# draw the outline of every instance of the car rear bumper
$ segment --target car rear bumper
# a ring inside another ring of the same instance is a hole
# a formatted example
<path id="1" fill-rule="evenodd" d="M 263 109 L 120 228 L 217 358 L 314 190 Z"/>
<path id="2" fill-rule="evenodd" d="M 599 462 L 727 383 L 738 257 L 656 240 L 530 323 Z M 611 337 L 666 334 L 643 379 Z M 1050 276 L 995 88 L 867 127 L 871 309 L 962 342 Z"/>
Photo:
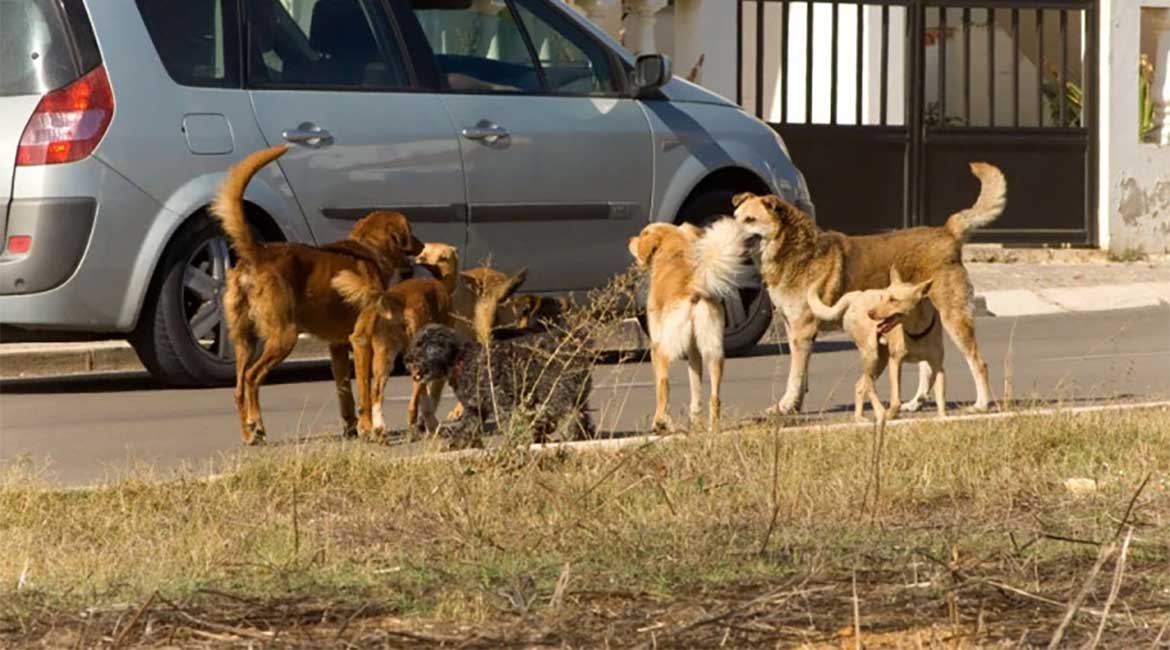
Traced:
<path id="1" fill-rule="evenodd" d="M 145 255 L 150 267 L 160 252 L 145 250 L 151 229 L 163 210 L 159 204 L 97 158 L 92 157 L 77 163 L 17 168 L 7 235 L 27 234 L 33 237 L 29 253 L 17 256 L 6 253 L 0 257 L 0 324 L 28 330 L 69 331 L 88 333 L 120 333 L 132 330 L 148 281 L 138 275 Z"/>
<path id="2" fill-rule="evenodd" d="M 8 239 L 27 238 L 29 250 L 17 253 L 8 248 L 0 255 L 0 295 L 39 293 L 59 286 L 77 269 L 91 234 L 97 202 L 91 198 L 57 198 L 53 199 L 26 199 L 14 201 L 10 205 L 7 233 Z"/>

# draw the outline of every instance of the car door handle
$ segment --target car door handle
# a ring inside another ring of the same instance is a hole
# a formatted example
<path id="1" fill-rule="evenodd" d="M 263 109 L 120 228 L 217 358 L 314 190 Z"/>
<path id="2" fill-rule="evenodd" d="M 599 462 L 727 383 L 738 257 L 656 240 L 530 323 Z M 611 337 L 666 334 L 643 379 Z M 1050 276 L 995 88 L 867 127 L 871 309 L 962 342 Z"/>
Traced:
<path id="1" fill-rule="evenodd" d="M 493 143 L 501 139 L 509 137 L 508 131 L 504 128 L 492 122 L 486 120 L 482 120 L 473 127 L 466 127 L 462 129 L 461 133 L 464 138 L 471 140 L 482 140 L 489 143 Z"/>
<path id="2" fill-rule="evenodd" d="M 334 138 L 329 131 L 311 122 L 302 122 L 297 128 L 283 131 L 281 135 L 284 140 L 291 143 L 303 145 L 312 148 L 317 148 L 332 144 Z"/>

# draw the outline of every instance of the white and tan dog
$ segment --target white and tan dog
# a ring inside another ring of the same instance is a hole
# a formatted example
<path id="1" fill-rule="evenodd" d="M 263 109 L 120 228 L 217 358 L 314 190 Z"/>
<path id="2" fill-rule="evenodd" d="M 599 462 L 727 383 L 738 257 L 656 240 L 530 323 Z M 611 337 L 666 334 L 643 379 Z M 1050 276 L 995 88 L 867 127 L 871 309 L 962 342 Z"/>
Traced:
<path id="1" fill-rule="evenodd" d="M 857 346 L 861 357 L 862 373 L 855 387 L 855 418 L 862 421 L 864 400 L 869 397 L 878 421 L 895 419 L 902 407 L 900 392 L 901 369 L 904 362 L 918 362 L 920 370 L 918 391 L 912 401 L 906 405 L 906 411 L 917 411 L 933 384 L 939 417 L 945 417 L 945 391 L 943 330 L 938 313 L 927 295 L 933 283 L 931 278 L 917 284 L 905 283 L 893 265 L 890 269 L 890 286 L 881 290 L 852 291 L 845 294 L 830 308 L 821 301 L 816 287 L 809 287 L 806 298 L 809 308 L 817 319 L 828 322 L 840 322 Z M 883 408 L 874 384 L 888 363 L 890 372 L 890 401 L 888 409 Z"/>
<path id="2" fill-rule="evenodd" d="M 722 219 L 704 230 L 689 224 L 680 226 L 658 223 L 649 225 L 629 241 L 629 250 L 639 266 L 650 268 L 650 284 L 647 313 L 656 386 L 656 406 L 653 421 L 653 428 L 669 430 L 672 425 L 667 411 L 669 394 L 669 365 L 674 360 L 687 356 L 690 372 L 690 415 L 692 427 L 702 414 L 701 399 L 702 368 L 705 361 L 711 376 L 709 412 L 709 430 L 718 431 L 721 407 L 720 390 L 724 356 L 723 345 L 724 314 L 721 301 L 734 293 L 752 272 L 746 232 L 731 219 Z"/>

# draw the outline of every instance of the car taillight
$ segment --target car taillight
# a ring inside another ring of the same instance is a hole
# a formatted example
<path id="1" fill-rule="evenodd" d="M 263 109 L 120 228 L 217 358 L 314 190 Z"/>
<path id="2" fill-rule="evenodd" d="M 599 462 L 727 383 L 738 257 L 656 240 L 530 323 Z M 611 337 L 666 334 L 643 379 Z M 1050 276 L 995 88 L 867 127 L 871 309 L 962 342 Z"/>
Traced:
<path id="1" fill-rule="evenodd" d="M 114 109 L 114 98 L 104 66 L 100 65 L 73 83 L 48 93 L 41 99 L 23 132 L 17 152 L 16 165 L 22 166 L 66 163 L 83 159 L 92 153 L 104 135 L 111 121 Z"/>

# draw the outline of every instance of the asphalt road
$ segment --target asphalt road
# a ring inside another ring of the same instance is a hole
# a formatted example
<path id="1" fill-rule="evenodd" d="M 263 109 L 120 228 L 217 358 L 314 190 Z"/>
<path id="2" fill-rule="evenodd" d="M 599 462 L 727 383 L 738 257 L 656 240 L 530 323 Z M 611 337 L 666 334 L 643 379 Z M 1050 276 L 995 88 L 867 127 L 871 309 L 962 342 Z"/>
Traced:
<path id="1" fill-rule="evenodd" d="M 239 452 L 238 422 L 230 388 L 177 390 L 162 388 L 141 373 L 48 379 L 0 381 L 0 466 L 21 463 L 40 471 L 46 480 L 63 485 L 89 484 L 120 475 L 131 468 L 148 466 L 165 473 L 180 467 L 199 472 L 213 472 L 225 453 Z M 991 369 L 993 394 L 1002 392 L 1005 363 L 1010 347 L 1016 399 L 1095 402 L 1170 398 L 1170 308 L 1149 309 L 1015 318 L 982 318 L 977 325 L 977 336 Z M 283 444 L 336 432 L 338 419 L 334 389 L 326 365 L 299 365 L 280 370 L 260 393 L 270 441 Z M 592 403 L 600 429 L 625 433 L 644 431 L 653 409 L 652 371 L 646 362 L 603 365 L 596 370 Z M 723 397 L 726 418 L 750 416 L 772 404 L 782 392 L 789 358 L 774 346 L 760 346 L 753 355 L 729 360 L 724 374 Z M 839 334 L 820 339 L 811 364 L 810 390 L 805 403 L 805 413 L 849 410 L 857 371 L 857 352 Z M 949 341 L 946 362 L 948 399 L 953 405 L 974 400 L 974 383 L 963 359 Z M 392 426 L 402 427 L 409 384 L 405 377 L 393 377 L 388 385 L 386 410 Z M 685 362 L 677 362 L 672 369 L 672 414 L 682 423 L 688 394 Z M 904 391 L 912 392 L 916 384 L 915 368 L 904 372 Z M 439 410 L 444 413 L 453 404 L 449 392 Z M 878 392 L 888 396 L 888 383 L 883 377 Z M 272 453 L 265 449 L 250 449 L 246 453 Z"/>

